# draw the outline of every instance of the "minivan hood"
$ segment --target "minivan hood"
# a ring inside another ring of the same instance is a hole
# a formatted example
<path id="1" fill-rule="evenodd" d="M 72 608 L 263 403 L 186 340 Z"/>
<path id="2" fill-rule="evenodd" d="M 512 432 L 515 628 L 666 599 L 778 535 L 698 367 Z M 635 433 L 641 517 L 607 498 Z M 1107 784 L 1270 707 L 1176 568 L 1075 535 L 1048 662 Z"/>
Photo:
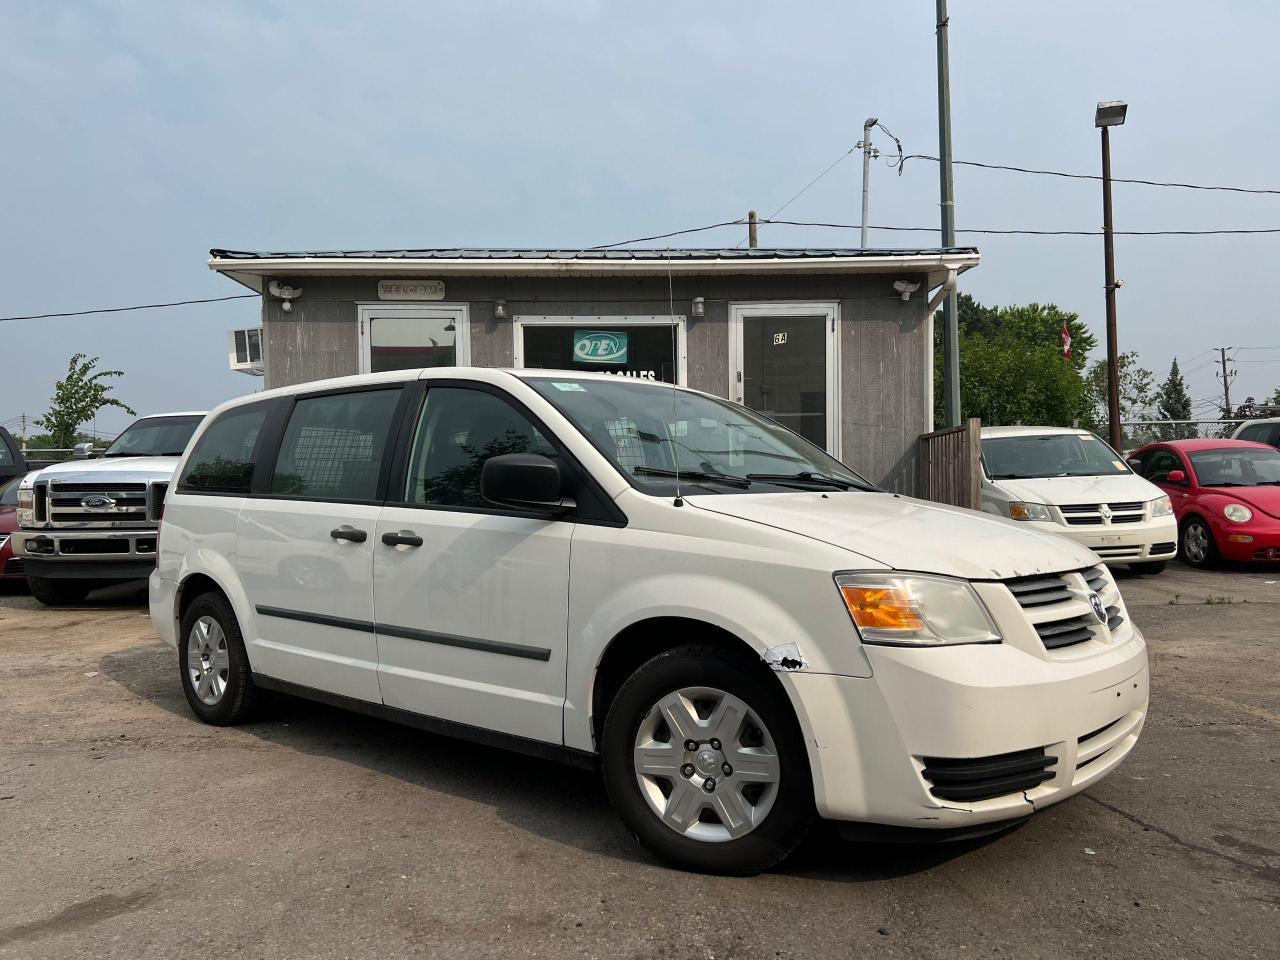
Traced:
<path id="1" fill-rule="evenodd" d="M 832 492 L 757 494 L 731 494 L 685 497 L 689 504 L 705 510 L 782 529 L 841 548 L 898 570 L 932 573 L 975 580 L 1000 579 L 1083 568 L 1100 562 L 1089 550 L 1059 535 L 1029 529 L 1016 522 L 969 510 L 881 492 Z M 857 559 L 850 557 L 850 567 L 856 566 Z"/>
<path id="2" fill-rule="evenodd" d="M 94 481 L 108 479 L 132 482 L 165 481 L 171 479 L 180 458 L 179 456 L 154 457 L 116 457 L 87 460 L 74 460 L 51 465 L 28 477 L 24 484 L 33 479 L 41 480 L 52 479 L 59 482 Z"/>
<path id="3" fill-rule="evenodd" d="M 1158 498 L 1163 492 L 1152 483 L 1134 474 L 1074 477 L 1054 477 L 987 481 L 997 488 L 1006 492 L 1015 500 L 1055 505 L 1072 504 L 1148 501 Z"/>

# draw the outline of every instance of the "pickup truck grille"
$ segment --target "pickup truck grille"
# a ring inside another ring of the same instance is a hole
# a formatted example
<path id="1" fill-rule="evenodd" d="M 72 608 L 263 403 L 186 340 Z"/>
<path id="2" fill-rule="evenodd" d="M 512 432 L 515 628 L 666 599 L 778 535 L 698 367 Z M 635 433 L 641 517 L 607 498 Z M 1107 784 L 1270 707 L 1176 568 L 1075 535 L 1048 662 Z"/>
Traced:
<path id="1" fill-rule="evenodd" d="M 1107 522 L 1111 524 L 1138 523 L 1145 518 L 1145 504 L 1141 502 L 1118 502 L 1106 504 L 1072 504 L 1059 506 L 1067 525 L 1101 525 Z M 1104 505 L 1111 514 L 1110 519 L 1104 519 L 1102 511 Z"/>
<path id="2" fill-rule="evenodd" d="M 147 487 L 146 483 L 108 482 L 62 482 L 51 480 L 42 492 L 47 499 L 44 510 L 51 526 L 74 528 L 97 527 L 115 528 L 144 527 L 149 525 L 147 518 Z"/>

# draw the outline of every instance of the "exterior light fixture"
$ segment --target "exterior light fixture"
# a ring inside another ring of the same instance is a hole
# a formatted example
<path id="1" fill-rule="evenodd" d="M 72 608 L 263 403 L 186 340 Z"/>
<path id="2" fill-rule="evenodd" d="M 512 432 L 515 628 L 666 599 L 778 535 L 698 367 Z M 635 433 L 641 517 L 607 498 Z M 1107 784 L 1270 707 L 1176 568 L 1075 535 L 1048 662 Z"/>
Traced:
<path id="1" fill-rule="evenodd" d="M 498 299 L 494 301 L 494 319 L 503 320 L 507 319 L 508 315 L 506 307 L 506 301 L 503 299 Z"/>
<path id="2" fill-rule="evenodd" d="M 302 292 L 301 288 L 296 288 L 280 282 L 280 281 L 273 280 L 268 282 L 268 293 L 279 298 L 283 301 L 281 306 L 282 312 L 291 312 L 291 301 L 301 296 Z"/>
<path id="3" fill-rule="evenodd" d="M 696 318 L 701 318 L 705 316 L 705 299 L 701 295 L 692 299 L 691 315 Z"/>
<path id="4" fill-rule="evenodd" d="M 1127 110 L 1127 102 L 1121 101 L 1106 101 L 1097 103 L 1095 114 L 1095 127 L 1099 128 L 1122 125 L 1125 121 Z"/>

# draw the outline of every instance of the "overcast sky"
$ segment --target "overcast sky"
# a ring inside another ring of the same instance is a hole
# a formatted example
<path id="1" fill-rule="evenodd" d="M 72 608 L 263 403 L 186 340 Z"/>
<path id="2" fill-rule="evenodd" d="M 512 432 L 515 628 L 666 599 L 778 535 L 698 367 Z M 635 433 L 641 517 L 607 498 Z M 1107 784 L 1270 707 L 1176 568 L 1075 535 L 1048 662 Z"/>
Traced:
<path id="1" fill-rule="evenodd" d="M 878 115 L 913 153 L 937 154 L 934 3 L 924 0 L 885 3 L 729 2 L 204 3 L 0 3 L 0 317 L 244 293 L 205 267 L 208 248 L 283 249 L 457 246 L 587 246 L 773 211 L 858 140 L 864 118 Z M 1114 176 L 1279 188 L 1280 117 L 1274 51 L 1280 4 L 1253 2 L 952 0 L 951 46 L 955 157 L 1094 174 L 1100 165 L 1092 110 L 1099 99 L 1128 99 L 1129 121 L 1113 135 Z M 1206 350 L 1236 347 L 1234 401 L 1280 386 L 1280 329 L 1269 302 L 1280 237 L 1118 238 L 1120 343 L 1162 378 L 1175 354 L 1185 363 L 1195 399 L 1221 396 Z M 71 352 L 83 351 L 127 372 L 116 393 L 141 412 L 208 407 L 261 385 L 227 369 L 226 330 L 258 323 L 256 300 L 0 325 L 0 419 L 42 412 Z M 984 261 L 962 284 L 984 303 L 1052 302 L 1078 313 L 1103 339 L 1102 239 L 960 236 L 981 249 Z M 1099 184 L 957 168 L 957 224 L 962 228 L 1098 229 L 1102 220 Z M 1280 228 L 1280 198 L 1117 185 L 1116 229 Z M 912 160 L 901 177 L 881 163 L 872 170 L 872 224 L 932 227 L 937 221 L 937 165 Z M 852 156 L 785 211 L 789 219 L 857 223 L 861 164 Z M 762 228 L 762 246 L 856 246 L 857 232 L 775 226 Z M 875 246 L 937 245 L 937 234 L 877 233 Z M 688 245 L 737 243 L 734 228 L 694 236 Z M 129 418 L 111 411 L 97 421 L 101 432 L 121 428 Z"/>

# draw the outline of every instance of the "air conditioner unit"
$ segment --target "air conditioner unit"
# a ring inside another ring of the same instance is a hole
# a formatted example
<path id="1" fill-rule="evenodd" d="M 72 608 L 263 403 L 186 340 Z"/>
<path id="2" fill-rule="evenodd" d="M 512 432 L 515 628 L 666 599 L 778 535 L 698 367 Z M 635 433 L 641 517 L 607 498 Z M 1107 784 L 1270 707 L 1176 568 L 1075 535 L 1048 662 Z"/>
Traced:
<path id="1" fill-rule="evenodd" d="M 263 376 L 265 372 L 262 345 L 262 327 L 231 330 L 229 334 L 229 365 L 231 369 L 255 376 Z"/>

